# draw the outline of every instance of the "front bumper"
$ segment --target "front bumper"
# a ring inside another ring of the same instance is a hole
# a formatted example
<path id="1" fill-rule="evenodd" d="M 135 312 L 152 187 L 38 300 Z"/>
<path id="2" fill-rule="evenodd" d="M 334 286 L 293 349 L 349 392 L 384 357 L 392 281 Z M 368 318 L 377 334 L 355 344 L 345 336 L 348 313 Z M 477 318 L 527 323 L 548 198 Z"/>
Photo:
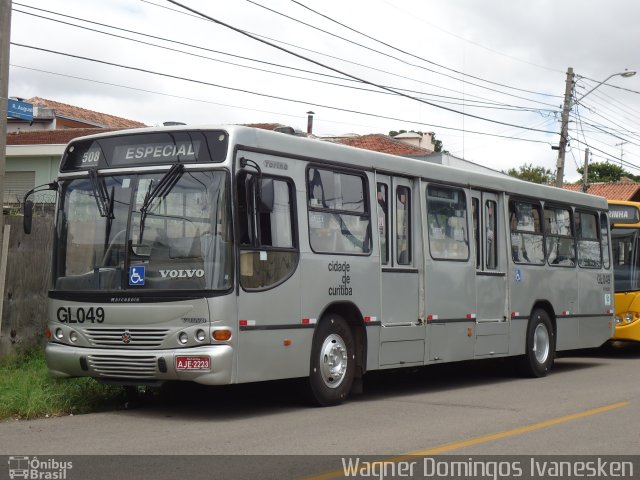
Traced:
<path id="1" fill-rule="evenodd" d="M 106 349 L 80 348 L 51 342 L 46 346 L 45 355 L 49 371 L 52 376 L 60 378 L 71 377 L 93 377 L 100 380 L 142 385 L 173 380 L 190 381 L 207 385 L 223 385 L 232 383 L 233 375 L 233 348 L 228 345 L 212 345 L 183 349 L 159 350 Z M 211 370 L 175 370 L 177 355 L 190 356 L 209 356 Z"/>
<path id="2" fill-rule="evenodd" d="M 640 341 L 640 320 L 636 320 L 632 323 L 628 324 L 617 324 L 613 336 L 613 340 L 623 340 Z"/>

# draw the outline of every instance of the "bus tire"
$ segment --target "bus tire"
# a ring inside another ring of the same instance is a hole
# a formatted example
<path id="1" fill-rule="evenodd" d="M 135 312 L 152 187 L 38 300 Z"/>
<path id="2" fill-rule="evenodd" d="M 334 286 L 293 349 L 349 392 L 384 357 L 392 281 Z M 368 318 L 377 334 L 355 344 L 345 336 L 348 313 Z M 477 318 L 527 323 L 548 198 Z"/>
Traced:
<path id="1" fill-rule="evenodd" d="M 528 323 L 526 341 L 526 352 L 524 356 L 519 359 L 519 370 L 524 376 L 538 378 L 546 376 L 552 368 L 555 354 L 555 340 L 553 327 L 548 313 L 542 309 L 535 309 Z"/>
<path id="2" fill-rule="evenodd" d="M 315 333 L 311 353 L 310 373 L 308 381 L 308 390 L 311 402 L 319 406 L 330 406 L 342 403 L 349 395 L 354 379 L 356 363 L 355 354 L 355 344 L 353 334 L 345 320 L 337 314 L 331 314 L 320 322 Z"/>

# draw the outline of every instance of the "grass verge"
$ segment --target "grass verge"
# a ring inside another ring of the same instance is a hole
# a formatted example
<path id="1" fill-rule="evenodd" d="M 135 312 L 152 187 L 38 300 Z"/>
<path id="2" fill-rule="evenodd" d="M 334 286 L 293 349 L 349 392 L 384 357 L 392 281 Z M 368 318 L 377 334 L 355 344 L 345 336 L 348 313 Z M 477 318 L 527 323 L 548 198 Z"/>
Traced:
<path id="1" fill-rule="evenodd" d="M 0 420 L 11 418 L 30 419 L 41 417 L 86 413 L 115 408 L 124 404 L 125 395 L 123 387 L 103 385 L 90 378 L 64 379 L 52 379 L 48 373 L 43 351 L 40 347 L 26 351 L 0 360 Z"/>

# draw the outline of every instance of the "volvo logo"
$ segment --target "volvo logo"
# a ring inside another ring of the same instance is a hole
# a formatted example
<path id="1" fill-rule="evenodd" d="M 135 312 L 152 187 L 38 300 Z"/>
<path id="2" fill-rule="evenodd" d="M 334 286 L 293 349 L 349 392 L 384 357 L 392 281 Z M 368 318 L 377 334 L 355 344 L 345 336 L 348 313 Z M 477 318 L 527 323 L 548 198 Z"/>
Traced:
<path id="1" fill-rule="evenodd" d="M 125 330 L 121 337 L 123 342 L 123 343 L 128 344 L 131 342 L 131 335 L 129 331 L 127 330 Z"/>
<path id="2" fill-rule="evenodd" d="M 164 278 L 173 278 L 171 279 L 180 278 L 200 278 L 204 277 L 205 273 L 203 269 L 180 269 L 178 270 L 159 270 L 160 275 Z"/>

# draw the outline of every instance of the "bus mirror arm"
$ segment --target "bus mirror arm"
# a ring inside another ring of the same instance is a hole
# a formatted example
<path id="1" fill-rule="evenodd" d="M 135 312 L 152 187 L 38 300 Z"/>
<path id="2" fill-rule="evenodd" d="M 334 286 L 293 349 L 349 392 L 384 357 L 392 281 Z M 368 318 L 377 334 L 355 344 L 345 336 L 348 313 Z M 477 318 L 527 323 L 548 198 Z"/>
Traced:
<path id="1" fill-rule="evenodd" d="M 273 209 L 274 194 L 273 187 L 273 181 L 269 181 L 263 186 L 262 172 L 260 167 L 257 162 L 254 161 L 245 157 L 241 157 L 239 161 L 240 167 L 244 169 L 248 167 L 256 170 L 257 174 L 256 202 L 260 211 L 267 212 L 271 212 Z"/>
<path id="2" fill-rule="evenodd" d="M 49 190 L 58 191 L 58 184 L 54 182 L 49 183 L 37 186 L 27 192 L 24 197 L 23 204 L 23 229 L 25 234 L 30 234 L 32 229 L 33 205 L 34 205 L 32 200 L 29 200 L 29 197 L 35 193 Z"/>

